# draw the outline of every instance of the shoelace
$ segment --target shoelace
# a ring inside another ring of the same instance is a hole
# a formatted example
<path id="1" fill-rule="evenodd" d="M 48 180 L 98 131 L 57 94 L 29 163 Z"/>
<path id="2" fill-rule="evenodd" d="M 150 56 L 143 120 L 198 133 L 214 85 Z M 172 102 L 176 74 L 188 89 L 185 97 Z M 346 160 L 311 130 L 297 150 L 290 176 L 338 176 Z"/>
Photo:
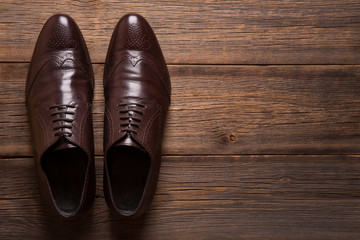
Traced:
<path id="1" fill-rule="evenodd" d="M 139 124 L 142 120 L 142 116 L 144 115 L 143 109 L 145 109 L 145 105 L 140 104 L 136 103 L 125 103 L 123 104 L 117 104 L 120 108 L 119 112 L 120 116 L 120 120 L 124 122 L 120 124 L 121 129 L 120 132 L 124 132 L 131 133 L 131 132 L 137 135 L 139 134 L 138 132 Z"/>
<path id="2" fill-rule="evenodd" d="M 51 113 L 51 117 L 53 117 L 53 126 L 54 136 L 61 136 L 63 135 L 68 136 L 72 136 L 72 132 L 68 131 L 65 130 L 68 129 L 72 129 L 72 125 L 71 125 L 74 120 L 73 117 L 75 114 L 74 110 L 77 107 L 69 104 L 58 104 L 60 105 L 55 105 L 50 107 L 49 110 L 56 109 Z M 71 116 L 71 118 L 67 118 L 67 116 Z M 57 125 L 55 124 L 58 123 Z"/>

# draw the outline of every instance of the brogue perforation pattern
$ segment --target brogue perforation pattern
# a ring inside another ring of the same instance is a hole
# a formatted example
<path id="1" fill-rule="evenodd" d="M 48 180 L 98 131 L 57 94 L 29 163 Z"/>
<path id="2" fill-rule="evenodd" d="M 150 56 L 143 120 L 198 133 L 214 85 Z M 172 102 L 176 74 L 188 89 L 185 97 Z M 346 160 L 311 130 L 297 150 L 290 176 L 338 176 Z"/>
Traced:
<path id="1" fill-rule="evenodd" d="M 76 40 L 72 39 L 72 38 L 69 33 L 67 28 L 61 24 L 59 23 L 54 27 L 52 37 L 50 41 L 50 44 L 47 49 L 50 50 L 56 50 L 70 48 L 75 48 L 79 46 L 79 45 Z"/>
<path id="2" fill-rule="evenodd" d="M 129 27 L 127 34 L 125 34 L 121 37 L 119 43 L 121 47 L 122 45 L 124 49 L 140 50 L 145 51 L 150 49 L 150 43 L 145 34 L 143 34 L 143 31 L 145 31 L 140 25 L 136 23 L 132 23 Z"/>

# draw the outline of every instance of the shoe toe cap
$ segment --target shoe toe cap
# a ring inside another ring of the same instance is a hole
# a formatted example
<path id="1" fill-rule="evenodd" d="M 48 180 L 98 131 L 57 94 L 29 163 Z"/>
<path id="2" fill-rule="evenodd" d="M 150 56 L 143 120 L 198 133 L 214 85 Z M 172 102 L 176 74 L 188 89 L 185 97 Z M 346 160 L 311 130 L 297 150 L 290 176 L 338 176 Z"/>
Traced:
<path id="1" fill-rule="evenodd" d="M 115 28 L 113 36 L 113 46 L 115 51 L 127 50 L 144 51 L 149 53 L 153 55 L 162 56 L 161 50 L 159 44 L 155 35 L 151 27 L 144 17 L 138 14 L 134 13 L 129 13 L 122 17 Z"/>
<path id="2" fill-rule="evenodd" d="M 42 29 L 38 39 L 37 46 L 38 52 L 43 54 L 52 51 L 60 51 L 70 49 L 75 49 L 83 46 L 83 39 L 80 31 L 76 23 L 70 16 L 62 14 L 56 14 L 49 18 Z"/>

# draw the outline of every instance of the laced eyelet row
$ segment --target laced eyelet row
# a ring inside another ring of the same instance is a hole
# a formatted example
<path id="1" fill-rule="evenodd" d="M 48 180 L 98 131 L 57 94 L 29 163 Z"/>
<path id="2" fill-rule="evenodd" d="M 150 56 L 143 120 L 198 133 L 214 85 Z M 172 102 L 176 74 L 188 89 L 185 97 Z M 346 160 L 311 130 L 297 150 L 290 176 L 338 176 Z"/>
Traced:
<path id="1" fill-rule="evenodd" d="M 72 125 L 72 124 L 74 120 L 75 110 L 76 106 L 69 104 L 60 104 L 58 105 L 54 105 L 50 107 L 49 106 L 49 110 L 52 110 L 52 113 L 50 114 L 53 119 L 52 121 L 53 125 L 54 136 L 72 136 L 72 131 L 71 133 Z"/>
<path id="2" fill-rule="evenodd" d="M 144 114 L 143 110 L 147 107 L 146 106 L 141 104 L 135 103 L 126 103 L 122 104 L 118 104 L 118 105 L 121 109 L 119 111 L 121 123 L 120 124 L 120 132 L 133 133 L 137 135 L 138 135 L 139 124 L 142 122 L 142 117 Z"/>

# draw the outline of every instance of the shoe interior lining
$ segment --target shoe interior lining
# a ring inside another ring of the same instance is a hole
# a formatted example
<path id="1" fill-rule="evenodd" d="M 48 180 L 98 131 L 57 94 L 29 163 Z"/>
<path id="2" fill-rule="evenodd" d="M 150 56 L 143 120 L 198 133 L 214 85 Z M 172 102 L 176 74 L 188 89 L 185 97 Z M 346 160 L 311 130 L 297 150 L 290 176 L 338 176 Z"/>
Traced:
<path id="1" fill-rule="evenodd" d="M 146 184 L 150 169 L 151 162 L 148 154 L 134 147 L 128 146 L 114 146 L 108 151 L 107 162 L 111 190 L 114 201 L 114 203 L 119 210 L 131 212 L 135 211 L 138 207 L 140 203 Z"/>
<path id="2" fill-rule="evenodd" d="M 84 187 L 86 171 L 88 164 L 88 158 L 86 153 L 78 147 L 72 147 L 45 153 L 42 159 L 42 167 L 44 172 L 47 177 L 53 197 L 58 208 L 64 212 L 70 214 L 76 211 L 79 207 Z"/>

